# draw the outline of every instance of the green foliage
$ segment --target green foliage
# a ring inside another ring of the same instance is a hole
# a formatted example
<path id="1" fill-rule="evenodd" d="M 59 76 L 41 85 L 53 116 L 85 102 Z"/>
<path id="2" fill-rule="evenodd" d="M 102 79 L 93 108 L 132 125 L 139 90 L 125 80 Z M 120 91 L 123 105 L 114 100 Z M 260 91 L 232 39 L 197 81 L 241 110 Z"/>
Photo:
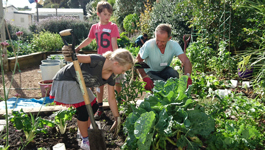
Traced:
<path id="1" fill-rule="evenodd" d="M 54 119 L 54 123 L 57 127 L 57 130 L 59 130 L 61 134 L 64 134 L 66 130 L 67 122 L 65 121 L 69 121 L 72 120 L 72 116 L 75 114 L 76 110 L 72 108 L 68 108 L 67 110 L 61 110 L 54 113 L 56 115 Z"/>
<path id="2" fill-rule="evenodd" d="M 92 40 L 92 42 L 88 45 L 82 48 L 82 51 L 96 51 L 97 49 L 97 45 L 96 40 Z"/>
<path id="3" fill-rule="evenodd" d="M 38 133 L 47 133 L 47 129 L 42 127 L 44 127 L 44 124 L 50 124 L 50 122 L 46 120 L 39 118 L 40 117 L 34 118 L 32 114 L 30 114 L 30 116 L 27 114 L 21 109 L 20 111 L 12 111 L 12 117 L 10 118 L 10 122 L 12 122 L 15 128 L 19 130 L 23 130 L 25 134 L 26 138 L 26 141 L 29 142 L 33 140 L 37 132 Z"/>
<path id="4" fill-rule="evenodd" d="M 123 21 L 126 16 L 130 14 L 136 13 L 139 17 L 141 11 L 142 13 L 144 10 L 144 2 L 145 4 L 146 0 L 129 0 L 131 1 L 125 0 L 116 0 L 114 6 L 115 11 L 114 14 L 115 19 L 116 17 L 116 22 L 119 27 L 122 28 L 123 26 Z M 153 2 L 152 3 L 156 1 L 154 0 L 149 0 Z"/>
<path id="5" fill-rule="evenodd" d="M 91 24 L 85 21 L 80 21 L 82 20 L 72 17 L 66 17 L 62 16 L 58 17 L 50 17 L 43 20 L 37 24 L 33 24 L 30 28 L 31 29 L 35 29 L 31 32 L 39 33 L 42 31 L 48 31 L 55 34 L 57 33 L 57 34 L 61 31 L 67 29 L 73 29 L 75 35 L 76 41 L 76 43 L 81 43 L 83 38 L 84 39 L 87 38 L 91 25 Z M 72 37 L 70 36 L 65 37 L 65 38 L 68 43 L 72 43 Z M 32 27 L 32 26 L 36 26 L 37 27 Z"/>
<path id="6" fill-rule="evenodd" d="M 233 75 L 236 71 L 237 67 L 233 64 L 235 64 L 235 60 L 232 56 L 231 58 L 231 52 L 230 52 L 226 49 L 227 45 L 228 44 L 224 41 L 222 41 L 219 43 L 219 47 L 217 56 L 212 56 L 212 57 L 209 61 L 209 62 L 208 66 L 218 74 L 216 75 L 228 77 Z"/>
<path id="7" fill-rule="evenodd" d="M 202 146 L 202 141 L 197 137 L 208 137 L 214 130 L 214 122 L 212 118 L 204 112 L 204 108 L 199 105 L 195 101 L 191 99 L 191 87 L 186 91 L 188 76 L 181 76 L 180 79 L 175 79 L 171 78 L 165 82 L 160 80 L 155 82 L 155 86 L 153 90 L 153 94 L 151 95 L 142 102 L 138 108 L 132 107 L 133 111 L 127 118 L 123 129 L 127 137 L 122 149 L 137 149 L 141 150 L 158 149 L 166 149 L 168 142 L 179 148 L 187 147 L 196 149 Z"/>
<path id="8" fill-rule="evenodd" d="M 153 35 L 156 28 L 160 23 L 167 23 L 171 25 L 172 27 L 172 36 L 173 40 L 175 40 L 179 41 L 180 45 L 184 45 L 183 44 L 182 38 L 184 34 L 189 34 L 190 32 L 190 28 L 189 30 L 188 26 L 186 22 L 189 20 L 185 18 L 186 16 L 186 14 L 176 9 L 176 5 L 181 2 L 178 1 L 180 0 L 159 0 L 159 3 L 156 3 L 154 4 L 152 12 L 150 14 L 150 19 L 149 24 L 150 28 L 148 33 L 150 34 L 148 35 Z"/>
<path id="9" fill-rule="evenodd" d="M 125 48 L 125 47 L 130 45 L 130 40 L 126 35 L 127 33 L 126 32 L 122 32 L 120 35 L 120 38 L 117 39 L 117 44 L 119 48 Z"/>
<path id="10" fill-rule="evenodd" d="M 123 109 L 123 110 L 125 114 L 126 115 L 130 114 L 132 111 L 131 105 L 134 106 L 136 105 L 137 99 L 138 98 L 142 96 L 144 91 L 145 91 L 144 87 L 145 83 L 138 80 L 140 79 L 136 78 L 135 80 L 132 80 L 132 73 L 134 73 L 134 77 L 136 73 L 131 71 L 127 71 L 125 77 L 125 81 L 121 84 L 122 89 L 118 94 L 116 91 L 116 99 L 120 102 L 118 103 L 119 107 L 119 108 Z M 121 106 L 123 107 L 120 107 Z"/>
<path id="11" fill-rule="evenodd" d="M 10 23 L 7 23 L 7 27 L 5 31 L 7 41 L 8 40 L 13 40 L 17 41 L 18 39 L 17 34 L 16 36 L 16 32 L 21 31 L 23 32 L 23 37 L 20 39 L 24 42 L 26 41 L 30 41 L 30 40 L 32 37 L 33 36 L 32 33 L 25 29 L 26 28 L 19 27 Z M 9 31 L 11 39 L 9 37 L 8 31 Z"/>
<path id="12" fill-rule="evenodd" d="M 140 17 L 138 26 L 140 27 L 142 33 L 149 33 L 149 28 L 150 28 L 149 24 L 150 18 L 150 14 L 152 10 L 152 5 L 150 1 L 151 0 L 147 0 L 147 1 L 144 6 L 145 6 L 144 12 L 142 12 L 140 13 Z"/>
<path id="13" fill-rule="evenodd" d="M 35 52 L 37 52 L 33 50 L 28 42 L 23 42 L 19 40 L 20 41 L 12 41 L 13 46 L 16 52 L 17 57 L 18 56 L 30 54 Z M 7 48 L 8 52 L 8 57 L 14 57 L 15 55 L 13 49 L 11 45 L 10 44 Z M 6 42 L 11 43 L 9 40 Z"/>
<path id="14" fill-rule="evenodd" d="M 125 30 L 126 31 L 130 33 L 134 33 L 135 31 L 136 29 L 137 31 L 137 24 L 139 23 L 139 19 L 138 15 L 134 13 L 135 14 L 130 14 L 125 17 L 123 21 L 123 27 Z"/>
<path id="15" fill-rule="evenodd" d="M 42 51 L 40 52 L 47 51 L 54 51 L 61 50 L 62 46 L 64 45 L 62 40 L 59 34 L 55 34 L 48 31 L 42 31 L 38 34 L 34 34 L 33 37 L 31 44 L 31 48 L 35 51 Z"/>
<path id="16" fill-rule="evenodd" d="M 140 50 L 140 48 L 139 47 L 135 47 L 131 45 L 130 46 L 126 46 L 126 48 L 125 49 L 129 51 L 130 51 L 130 52 L 134 57 L 135 58 L 136 58 Z"/>
<path id="17" fill-rule="evenodd" d="M 215 137 L 211 135 L 207 141 L 209 149 L 262 149 L 264 142 L 264 136 L 263 132 L 265 128 L 259 125 L 258 121 L 261 117 L 265 115 L 263 109 L 264 111 L 264 104 L 262 104 L 261 100 L 255 99 L 249 99 L 242 96 L 239 95 L 235 96 L 228 96 L 221 98 L 218 96 L 208 104 L 205 104 L 205 108 L 209 111 L 215 119 L 216 124 L 216 128 Z"/>
<path id="18" fill-rule="evenodd" d="M 193 68 L 196 68 L 196 71 L 203 72 L 205 72 L 207 69 L 208 61 L 210 60 L 214 53 L 213 49 L 208 46 L 209 44 L 206 42 L 209 40 L 205 39 L 200 39 L 190 44 L 187 49 L 187 55 L 192 64 Z"/>

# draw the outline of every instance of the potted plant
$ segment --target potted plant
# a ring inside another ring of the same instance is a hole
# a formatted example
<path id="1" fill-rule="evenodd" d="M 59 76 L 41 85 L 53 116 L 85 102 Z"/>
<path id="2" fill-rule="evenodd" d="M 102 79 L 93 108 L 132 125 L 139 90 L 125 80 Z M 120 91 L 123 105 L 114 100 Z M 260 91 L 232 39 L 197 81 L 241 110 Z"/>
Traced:
<path id="1" fill-rule="evenodd" d="M 249 59 L 250 61 L 251 55 L 251 54 L 249 55 L 244 57 L 243 55 L 243 60 L 238 63 L 238 73 L 239 77 L 244 78 L 251 78 L 253 73 L 253 69 L 254 69 L 252 65 L 251 66 Z"/>

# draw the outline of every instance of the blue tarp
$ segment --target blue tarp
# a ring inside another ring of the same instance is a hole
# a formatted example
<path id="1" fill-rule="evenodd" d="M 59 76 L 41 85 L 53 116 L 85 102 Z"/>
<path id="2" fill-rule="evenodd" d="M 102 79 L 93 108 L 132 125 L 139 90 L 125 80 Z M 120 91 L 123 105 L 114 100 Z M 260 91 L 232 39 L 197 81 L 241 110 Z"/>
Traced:
<path id="1" fill-rule="evenodd" d="M 46 97 L 46 100 L 45 98 L 37 99 L 31 98 L 33 99 L 19 98 L 14 97 L 7 100 L 7 105 L 8 109 L 12 109 L 17 108 L 19 109 L 29 107 L 41 107 L 42 104 L 44 105 L 48 103 L 51 103 L 55 100 L 53 99 L 48 98 L 50 97 Z M 5 101 L 1 101 L 0 104 L 0 109 L 5 109 Z M 44 103 L 43 103 L 44 99 L 45 101 Z"/>

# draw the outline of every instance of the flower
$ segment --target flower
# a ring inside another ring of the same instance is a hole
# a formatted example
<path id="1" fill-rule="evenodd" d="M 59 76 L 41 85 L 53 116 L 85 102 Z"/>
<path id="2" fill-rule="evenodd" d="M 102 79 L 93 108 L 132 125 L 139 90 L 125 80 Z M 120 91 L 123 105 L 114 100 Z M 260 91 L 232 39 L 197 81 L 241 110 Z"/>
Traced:
<path id="1" fill-rule="evenodd" d="M 4 55 L 6 54 L 2 54 L 2 57 L 6 56 Z"/>
<path id="2" fill-rule="evenodd" d="M 18 31 L 17 33 L 16 31 L 16 35 L 19 37 L 23 35 L 23 32 L 22 31 Z"/>
<path id="3" fill-rule="evenodd" d="M 18 94 L 18 93 L 14 95 L 16 98 L 20 98 L 21 96 L 21 94 Z"/>
<path id="4" fill-rule="evenodd" d="M 5 48 L 10 45 L 5 41 L 3 42 L 1 42 L 2 49 L 3 48 Z"/>

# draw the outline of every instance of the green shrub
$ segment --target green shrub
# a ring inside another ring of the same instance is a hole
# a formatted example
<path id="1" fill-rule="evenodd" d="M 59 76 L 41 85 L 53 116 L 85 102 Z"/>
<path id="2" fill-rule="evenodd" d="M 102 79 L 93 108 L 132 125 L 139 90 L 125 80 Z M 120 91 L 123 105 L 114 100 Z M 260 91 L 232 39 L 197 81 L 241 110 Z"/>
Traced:
<path id="1" fill-rule="evenodd" d="M 59 34 L 55 34 L 48 31 L 42 31 L 38 34 L 34 34 L 33 37 L 33 39 L 31 43 L 31 48 L 35 50 L 33 51 L 38 51 L 42 52 L 47 51 L 54 51 L 61 50 L 62 46 L 64 45 L 62 40 Z"/>
<path id="2" fill-rule="evenodd" d="M 15 56 L 14 53 L 13 48 L 14 48 L 16 52 L 17 57 L 18 56 L 30 54 L 34 52 L 35 52 L 31 47 L 29 43 L 28 42 L 16 41 L 12 41 L 13 47 L 10 45 L 7 47 L 8 55 L 8 57 L 13 57 Z M 8 43 L 11 43 L 10 40 L 7 40 Z"/>
<path id="3" fill-rule="evenodd" d="M 97 45 L 96 40 L 92 40 L 92 42 L 88 45 L 82 48 L 82 51 L 96 51 L 97 49 Z"/>
<path id="4" fill-rule="evenodd" d="M 30 41 L 32 39 L 33 35 L 33 34 L 24 28 L 13 25 L 9 23 L 7 23 L 8 30 L 7 32 L 7 28 L 5 31 L 6 31 L 6 40 L 10 40 L 8 32 L 9 30 L 10 36 L 12 40 L 16 40 L 17 42 L 18 38 L 16 34 L 16 32 L 21 31 L 23 32 L 23 35 L 21 39 L 23 41 Z"/>
<path id="5" fill-rule="evenodd" d="M 182 38 L 184 34 L 188 34 L 190 33 L 190 29 L 189 29 L 187 24 L 185 23 L 188 21 L 183 18 L 184 14 L 180 12 L 176 12 L 176 5 L 180 2 L 177 0 L 170 0 L 172 1 L 164 0 L 159 0 L 159 3 L 156 3 L 154 4 L 152 12 L 150 13 L 150 17 L 151 17 L 149 22 L 150 27 L 149 34 L 152 36 L 157 26 L 161 23 L 167 23 L 172 25 L 172 39 L 175 40 L 179 41 L 180 45 L 183 46 L 183 42 Z"/>
<path id="6" fill-rule="evenodd" d="M 134 33 L 135 31 L 136 29 L 137 31 L 137 25 L 139 22 L 139 16 L 138 18 L 137 14 L 133 13 L 135 14 L 130 14 L 125 17 L 123 21 L 123 27 L 125 30 L 126 31 L 130 33 Z"/>
<path id="7" fill-rule="evenodd" d="M 125 47 L 130 45 L 130 40 L 126 35 L 127 33 L 126 32 L 122 32 L 120 36 L 121 37 L 117 39 L 117 43 L 119 48 L 125 48 Z"/>
<path id="8" fill-rule="evenodd" d="M 75 35 L 76 41 L 77 44 L 82 42 L 83 39 L 87 38 L 91 25 L 90 23 L 85 21 L 80 21 L 82 20 L 73 17 L 57 16 L 58 17 L 53 17 L 47 18 L 43 20 L 37 24 L 30 26 L 30 29 L 34 31 L 31 32 L 37 32 L 38 33 L 42 31 L 48 31 L 52 33 L 58 33 L 63 30 L 68 29 L 73 29 Z M 70 36 L 65 37 L 65 38 L 68 43 L 72 43 L 72 37 Z M 35 26 L 37 27 L 34 27 Z M 35 31 L 34 30 L 35 28 Z"/>

